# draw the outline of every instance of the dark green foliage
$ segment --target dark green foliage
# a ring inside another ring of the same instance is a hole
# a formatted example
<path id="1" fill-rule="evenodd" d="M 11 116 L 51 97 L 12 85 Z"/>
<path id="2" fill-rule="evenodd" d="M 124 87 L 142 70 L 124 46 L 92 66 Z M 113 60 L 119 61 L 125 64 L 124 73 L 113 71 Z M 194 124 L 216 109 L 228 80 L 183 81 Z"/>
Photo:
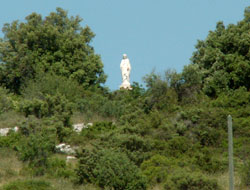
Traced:
<path id="1" fill-rule="evenodd" d="M 240 108 L 249 106 L 250 100 L 250 92 L 244 87 L 240 87 L 240 88 L 233 91 L 225 92 L 220 95 L 213 103 L 215 106 L 227 108 L 235 108 L 239 109 Z"/>
<path id="2" fill-rule="evenodd" d="M 51 117 L 53 116 L 58 119 L 58 120 L 63 122 L 64 126 L 69 126 L 71 125 L 70 120 L 70 116 L 72 115 L 72 111 L 73 105 L 62 95 L 58 93 L 54 96 L 48 95 L 45 96 L 44 100 L 39 99 L 25 100 L 19 104 L 19 111 L 24 113 L 26 117 L 30 115 L 34 115 L 39 118 L 47 117 Z"/>
<path id="3" fill-rule="evenodd" d="M 151 74 L 144 77 L 144 81 L 145 81 L 148 88 L 149 88 L 147 92 L 146 105 L 147 105 L 146 110 L 150 110 L 154 108 L 161 110 L 163 110 L 172 111 L 176 109 L 177 100 L 177 96 L 176 91 L 171 88 L 170 88 L 172 81 L 172 76 L 174 75 L 174 71 L 166 71 L 164 76 L 163 77 L 152 72 Z"/>
<path id="4" fill-rule="evenodd" d="M 40 126 L 42 123 L 38 120 L 42 118 L 44 119 L 44 124 L 41 125 L 43 125 L 51 126 L 52 128 L 56 129 L 57 136 L 59 141 L 62 142 L 65 138 L 69 136 L 72 131 L 71 130 L 71 117 L 73 108 L 73 104 L 68 101 L 64 96 L 58 93 L 55 96 L 47 95 L 42 100 L 40 99 L 35 99 L 37 98 L 31 100 L 25 99 L 24 101 L 20 102 L 18 110 L 23 113 L 24 113 L 26 117 L 33 118 L 28 116 L 35 116 L 36 118 L 35 119 L 31 119 L 30 123 L 29 120 L 21 126 L 21 129 L 24 134 L 27 133 L 29 134 L 31 129 L 31 134 L 34 130 L 37 124 L 35 123 L 33 124 L 34 121 L 38 121 Z"/>
<path id="5" fill-rule="evenodd" d="M 219 159 L 217 154 L 215 157 L 215 152 L 213 152 L 207 148 L 202 148 L 204 149 L 200 149 L 199 152 L 195 153 L 193 156 L 193 163 L 198 166 L 201 170 L 211 173 L 222 172 L 226 170 L 228 165 L 228 161 L 226 158 L 226 160 L 222 158 Z"/>
<path id="6" fill-rule="evenodd" d="M 18 180 L 8 183 L 8 184 L 3 186 L 3 190 L 54 190 L 54 189 L 50 183 L 42 180 L 28 180 L 20 181 L 22 180 Z"/>
<path id="7" fill-rule="evenodd" d="M 229 89 L 237 89 L 244 86 L 249 90 L 250 88 L 249 82 L 250 78 L 250 64 L 249 60 L 250 56 L 249 50 L 250 38 L 248 33 L 250 29 L 248 7 L 245 12 L 245 19 L 241 21 L 236 25 L 230 24 L 226 28 L 222 22 L 218 22 L 215 31 L 211 31 L 205 41 L 198 41 L 196 47 L 197 49 L 194 53 L 192 59 L 193 64 L 197 64 L 200 70 L 199 73 L 201 73 L 203 81 L 203 89 L 206 94 L 210 96 L 215 97 L 221 93 Z"/>
<path id="8" fill-rule="evenodd" d="M 39 132 L 38 129 L 35 134 L 31 134 L 27 137 L 23 138 L 17 146 L 17 148 L 20 160 L 25 161 L 23 162 L 28 162 L 30 167 L 31 167 L 35 175 L 42 175 L 46 172 L 45 171 L 48 166 L 48 159 L 50 155 L 54 152 L 55 146 L 55 134 L 54 136 L 51 130 L 47 130 L 47 131 L 43 129 L 43 130 Z"/>
<path id="9" fill-rule="evenodd" d="M 148 180 L 149 181 L 151 185 L 164 182 L 167 178 L 169 176 L 170 176 L 174 169 L 175 168 L 177 167 L 175 161 L 164 156 L 159 155 L 155 155 L 148 160 L 144 161 L 141 165 L 141 169 L 144 175 L 147 176 Z"/>
<path id="10" fill-rule="evenodd" d="M 146 152 L 151 150 L 152 148 L 152 144 L 150 142 L 143 138 L 137 135 L 119 135 L 121 136 L 116 136 L 117 140 L 116 138 L 117 147 L 118 146 L 128 149 L 127 150 L 133 151 L 131 152 L 137 151 Z"/>
<path id="11" fill-rule="evenodd" d="M 111 122 L 106 122 L 102 121 L 104 122 L 97 122 L 93 123 L 93 126 L 90 126 L 82 131 L 81 134 L 82 135 L 90 139 L 93 139 L 97 137 L 97 135 L 99 135 L 105 132 L 110 131 L 115 129 L 117 127 Z"/>
<path id="12" fill-rule="evenodd" d="M 110 137 L 109 141 L 109 145 L 113 146 L 115 148 L 117 147 L 127 154 L 127 155 L 131 161 L 132 161 L 137 165 L 139 166 L 143 161 L 149 158 L 152 153 L 150 153 L 154 148 L 154 142 L 151 141 L 153 140 L 143 138 L 137 135 L 125 134 L 122 134 L 118 135 L 113 135 L 113 137 Z"/>
<path id="13" fill-rule="evenodd" d="M 48 159 L 48 165 L 47 174 L 48 172 L 49 176 L 55 177 L 68 178 L 72 178 L 70 177 L 74 176 L 74 171 L 68 167 L 67 166 L 65 159 L 55 158 L 53 157 Z"/>
<path id="14" fill-rule="evenodd" d="M 20 93 L 20 89 L 28 80 L 36 78 L 37 74 L 41 75 L 44 73 L 51 73 L 73 79 L 84 87 L 88 87 L 92 85 L 99 85 L 104 82 L 106 77 L 103 72 L 103 65 L 100 59 L 100 56 L 95 54 L 93 47 L 89 45 L 94 35 L 88 26 L 84 27 L 79 26 L 82 19 L 77 16 L 68 18 L 67 12 L 60 8 L 57 8 L 56 12 L 53 12 L 48 16 L 44 18 L 40 15 L 36 13 L 32 13 L 25 18 L 26 22 L 15 21 L 10 24 L 5 24 L 3 28 L 4 38 L 0 40 L 0 61 L 2 62 L 0 70 L 0 83 L 6 87 L 17 93 Z"/>
<path id="15" fill-rule="evenodd" d="M 12 97 L 13 95 L 8 92 L 8 90 L 2 87 L 0 87 L 0 114 L 4 112 L 6 112 L 12 109 L 13 107 Z"/>
<path id="16" fill-rule="evenodd" d="M 202 78 L 203 74 L 200 69 L 198 65 L 192 64 L 188 64 L 190 65 L 184 66 L 183 72 L 177 76 L 177 77 L 174 82 L 174 87 L 178 95 L 179 100 L 185 103 L 185 104 L 190 103 L 195 103 L 199 101 L 199 96 L 197 95 L 200 95 L 202 86 Z"/>
<path id="17" fill-rule="evenodd" d="M 178 115 L 177 119 L 185 123 L 187 128 L 188 129 L 190 129 L 179 134 L 192 138 L 190 138 L 193 142 L 201 144 L 203 146 L 221 146 L 221 142 L 222 140 L 225 136 L 227 127 L 225 122 L 226 120 L 227 112 L 224 110 L 220 108 L 215 108 L 210 106 L 209 101 L 204 103 L 202 101 L 200 104 L 196 105 L 198 107 L 192 107 L 192 106 L 184 111 L 183 111 Z"/>
<path id="18" fill-rule="evenodd" d="M 182 170 L 177 170 L 172 174 L 166 182 L 165 187 L 164 185 L 164 190 L 208 190 L 219 190 L 220 188 L 215 180 L 207 178 L 200 173 L 191 173 L 190 171 Z"/>
<path id="19" fill-rule="evenodd" d="M 74 80 L 61 76 L 54 74 L 49 73 L 47 74 L 38 74 L 38 76 L 33 80 L 31 80 L 27 82 L 25 88 L 24 86 L 21 92 L 24 98 L 29 99 L 45 99 L 46 95 L 54 96 L 58 94 L 62 94 L 67 100 L 71 102 L 75 102 L 80 99 L 82 98 L 85 93 L 82 87 Z"/>
<path id="20" fill-rule="evenodd" d="M 84 151 L 80 154 L 78 156 L 80 160 L 79 162 L 79 166 L 77 170 L 77 182 L 82 183 L 91 182 L 96 184 L 103 188 L 108 188 L 116 190 L 131 190 L 135 189 L 140 190 L 146 190 L 146 180 L 141 174 L 139 170 L 128 158 L 124 153 L 116 151 L 110 150 L 96 150 L 92 152 L 86 150 L 82 150 Z"/>
<path id="21" fill-rule="evenodd" d="M 21 135 L 13 132 L 9 132 L 11 133 L 7 136 L 4 136 L 0 137 L 0 146 L 1 148 L 6 147 L 13 148 L 19 143 L 21 138 L 22 138 Z"/>
<path id="22" fill-rule="evenodd" d="M 123 105 L 119 104 L 121 103 L 117 101 L 112 101 L 107 97 L 100 93 L 95 93 L 87 92 L 90 94 L 88 94 L 81 99 L 77 100 L 76 105 L 77 103 L 77 109 L 82 113 L 84 113 L 88 115 L 88 117 L 93 117 L 94 114 L 97 114 L 104 117 L 118 118 L 122 115 L 123 111 Z"/>
<path id="23" fill-rule="evenodd" d="M 185 137 L 176 137 L 168 141 L 167 150 L 168 154 L 174 157 L 179 157 L 186 153 L 188 150 L 190 146 L 188 142 L 190 141 Z"/>

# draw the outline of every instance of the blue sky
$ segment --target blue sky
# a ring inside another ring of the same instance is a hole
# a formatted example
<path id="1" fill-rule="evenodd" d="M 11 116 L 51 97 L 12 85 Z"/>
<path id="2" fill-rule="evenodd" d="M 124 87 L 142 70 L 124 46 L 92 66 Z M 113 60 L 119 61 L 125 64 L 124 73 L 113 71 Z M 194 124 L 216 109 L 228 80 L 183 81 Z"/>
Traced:
<path id="1" fill-rule="evenodd" d="M 48 0 L 37 1 L 33 0 L 9 0 L 1 2 L 0 11 L 0 28 L 5 23 L 9 23 L 15 20 L 24 21 L 25 17 L 33 12 L 36 12 L 44 16 L 48 15 L 51 11 L 55 11 L 56 7 L 60 7 L 68 11 L 68 14 L 74 16 L 78 15 L 84 19 L 82 26 L 89 25 L 96 35 L 92 43 L 95 49 L 96 53 L 100 54 L 104 65 L 104 70 L 108 77 L 106 84 L 111 90 L 117 90 L 121 82 L 121 77 L 119 65 L 122 58 L 122 54 L 126 53 L 130 60 L 132 66 L 131 77 L 131 81 L 142 83 L 142 77 L 149 73 L 154 69 L 160 73 L 167 69 L 175 69 L 180 73 L 184 65 L 189 64 L 192 53 L 195 49 L 194 47 L 198 39 L 205 39 L 209 31 L 214 29 L 218 21 L 223 21 L 226 25 L 231 23 L 235 24 L 239 21 L 243 19 L 244 9 L 250 5 L 250 0 L 148 0 Z M 0 37 L 4 36 L 0 31 Z"/>

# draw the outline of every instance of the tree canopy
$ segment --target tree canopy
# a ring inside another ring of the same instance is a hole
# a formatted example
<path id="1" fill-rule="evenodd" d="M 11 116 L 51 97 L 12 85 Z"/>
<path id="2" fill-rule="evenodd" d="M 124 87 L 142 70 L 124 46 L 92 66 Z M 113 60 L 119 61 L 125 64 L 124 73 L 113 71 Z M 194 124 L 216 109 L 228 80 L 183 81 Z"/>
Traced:
<path id="1" fill-rule="evenodd" d="M 5 24 L 2 30 L 4 34 L 4 38 L 0 40 L 0 61 L 1 65 L 0 70 L 0 84 L 8 88 L 17 93 L 20 93 L 20 87 L 25 84 L 28 80 L 36 78 L 37 74 L 44 75 L 41 73 L 51 73 L 73 79 L 86 88 L 95 85 L 99 86 L 100 84 L 105 82 L 106 78 L 103 69 L 103 65 L 99 55 L 95 54 L 94 49 L 90 44 L 91 41 L 95 35 L 88 26 L 82 27 L 79 23 L 83 20 L 78 16 L 69 18 L 67 12 L 61 8 L 57 8 L 55 12 L 51 12 L 48 16 L 44 18 L 40 15 L 36 13 L 32 13 L 25 18 L 26 22 L 13 21 L 11 24 Z"/>
<path id="2" fill-rule="evenodd" d="M 208 37 L 203 41 L 198 41 L 196 46 L 196 50 L 193 55 L 191 60 L 193 64 L 197 64 L 202 75 L 203 88 L 206 94 L 210 96 L 217 96 L 222 92 L 226 90 L 233 89 L 237 89 L 242 86 L 244 86 L 248 89 L 250 89 L 250 48 L 250 37 L 249 33 L 250 29 L 250 6 L 245 9 L 244 19 L 235 25 L 231 24 L 226 27 L 224 26 L 223 22 L 218 22 L 215 31 L 210 31 Z"/>

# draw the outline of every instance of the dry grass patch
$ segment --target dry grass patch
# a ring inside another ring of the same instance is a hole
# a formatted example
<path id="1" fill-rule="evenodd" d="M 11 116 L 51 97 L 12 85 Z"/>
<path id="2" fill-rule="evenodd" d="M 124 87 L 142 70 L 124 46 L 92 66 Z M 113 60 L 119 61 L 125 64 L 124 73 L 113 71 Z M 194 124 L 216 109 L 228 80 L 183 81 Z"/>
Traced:
<path id="1" fill-rule="evenodd" d="M 25 117 L 21 114 L 14 111 L 8 111 L 10 112 L 5 112 L 1 114 L 0 115 L 0 128 L 12 128 L 16 126 L 18 126 L 18 124 L 25 120 Z"/>
<path id="2" fill-rule="evenodd" d="M 3 184 L 9 183 L 8 182 L 18 178 L 22 176 L 19 176 L 19 175 L 22 168 L 22 163 L 18 160 L 15 152 L 14 151 L 7 148 L 0 148 L 0 183 L 1 187 Z"/>
<path id="3" fill-rule="evenodd" d="M 218 176 L 216 176 L 217 178 L 218 183 L 221 188 L 222 186 L 222 190 L 228 190 L 229 188 L 229 173 L 227 172 L 224 173 Z M 243 186 L 241 182 L 240 174 L 236 171 L 234 174 L 234 178 L 235 190 L 249 190 L 249 188 Z"/>

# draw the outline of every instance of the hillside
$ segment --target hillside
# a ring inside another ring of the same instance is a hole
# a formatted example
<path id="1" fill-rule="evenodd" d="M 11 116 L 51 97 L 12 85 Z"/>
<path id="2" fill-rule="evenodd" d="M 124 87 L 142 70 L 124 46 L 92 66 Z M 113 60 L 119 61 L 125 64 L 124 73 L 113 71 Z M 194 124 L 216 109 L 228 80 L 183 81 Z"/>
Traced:
<path id="1" fill-rule="evenodd" d="M 26 17 L 26 21 L 21 23 L 15 21 L 5 25 L 3 29 L 5 36 L 0 42 L 0 129 L 18 127 L 0 136 L 0 189 L 5 190 L 57 190 L 61 189 L 90 190 L 108 189 L 119 190 L 228 190 L 228 161 L 227 116 L 233 115 L 235 176 L 235 189 L 246 190 L 250 188 L 250 48 L 250 6 L 245 11 L 243 20 L 234 25 L 224 26 L 223 22 L 218 22 L 215 31 L 210 31 L 206 39 L 198 42 L 190 64 L 184 67 L 183 72 L 179 73 L 171 69 L 159 74 L 152 72 L 144 77 L 146 88 L 134 81 L 131 90 L 121 90 L 111 91 L 103 85 L 107 77 L 103 70 L 103 63 L 90 44 L 94 34 L 89 27 L 84 28 L 80 27 L 81 17 L 68 17 L 67 12 L 59 8 L 45 18 L 35 13 Z M 59 151 L 56 146 L 62 143 L 68 146 L 68 152 Z"/>

